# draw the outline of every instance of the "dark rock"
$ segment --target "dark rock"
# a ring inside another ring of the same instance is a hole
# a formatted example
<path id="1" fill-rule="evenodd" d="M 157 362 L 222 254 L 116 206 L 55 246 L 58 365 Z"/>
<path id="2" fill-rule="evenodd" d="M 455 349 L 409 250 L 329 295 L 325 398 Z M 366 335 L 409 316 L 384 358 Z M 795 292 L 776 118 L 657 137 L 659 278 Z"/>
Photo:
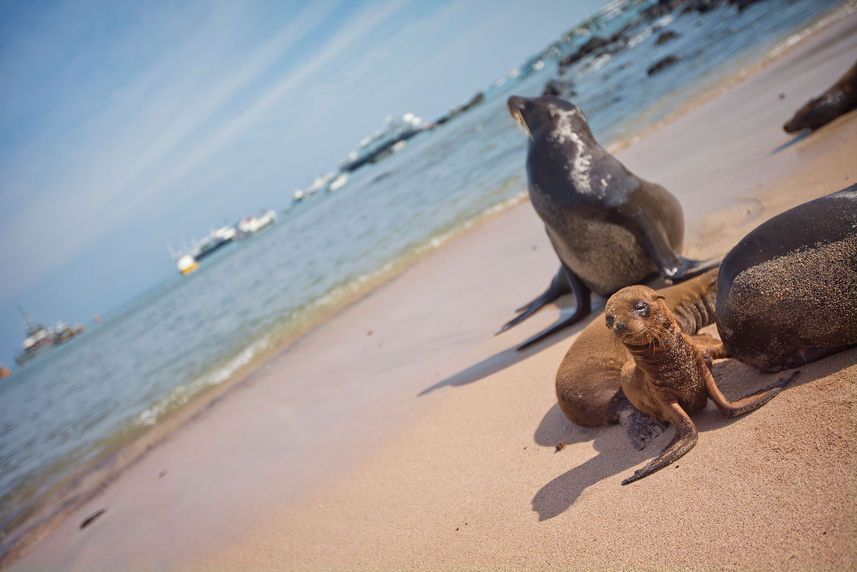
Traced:
<path id="1" fill-rule="evenodd" d="M 564 68 L 573 65 L 582 59 L 587 55 L 605 47 L 611 42 L 609 40 L 598 36 L 593 36 L 574 53 L 560 60 L 559 66 Z"/>
<path id="2" fill-rule="evenodd" d="M 738 7 L 739 12 L 751 5 L 761 0 L 728 0 L 730 4 L 735 5 Z"/>
<path id="3" fill-rule="evenodd" d="M 647 70 L 648 75 L 652 75 L 660 72 L 664 69 L 674 64 L 680 60 L 680 57 L 676 55 L 669 55 L 656 63 Z"/>
<path id="4" fill-rule="evenodd" d="M 643 10 L 642 15 L 646 20 L 655 20 L 673 12 L 677 8 L 684 4 L 685 0 L 659 0 L 659 2 Z"/>
<path id="5" fill-rule="evenodd" d="M 556 96 L 568 98 L 576 95 L 573 82 L 569 80 L 552 79 L 546 84 L 542 93 L 542 96 Z"/>
<path id="6" fill-rule="evenodd" d="M 691 0 L 686 3 L 682 11 L 683 14 L 692 12 L 705 13 L 710 11 L 720 6 L 723 2 L 723 0 Z"/>
<path id="7" fill-rule="evenodd" d="M 671 30 L 665 30 L 659 35 L 655 42 L 656 47 L 664 44 L 681 36 L 679 34 Z"/>

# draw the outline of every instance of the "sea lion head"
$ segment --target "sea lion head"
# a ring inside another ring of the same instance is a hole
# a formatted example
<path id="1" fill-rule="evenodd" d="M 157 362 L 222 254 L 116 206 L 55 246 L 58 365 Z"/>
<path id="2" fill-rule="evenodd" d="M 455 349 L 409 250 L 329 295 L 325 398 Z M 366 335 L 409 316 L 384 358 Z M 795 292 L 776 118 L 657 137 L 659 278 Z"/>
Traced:
<path id="1" fill-rule="evenodd" d="M 507 105 L 511 115 L 527 131 L 531 138 L 535 139 L 539 133 L 550 132 L 563 129 L 587 133 L 591 139 L 591 134 L 583 112 L 574 104 L 561 98 L 553 96 L 546 96 L 535 98 L 526 98 L 512 95 L 508 100 Z"/>
<path id="2" fill-rule="evenodd" d="M 669 310 L 664 302 L 665 297 L 646 286 L 636 285 L 621 289 L 608 300 L 605 307 L 605 323 L 616 339 L 627 346 L 646 346 L 659 339 L 662 333 L 666 332 L 671 326 L 672 318 Z"/>

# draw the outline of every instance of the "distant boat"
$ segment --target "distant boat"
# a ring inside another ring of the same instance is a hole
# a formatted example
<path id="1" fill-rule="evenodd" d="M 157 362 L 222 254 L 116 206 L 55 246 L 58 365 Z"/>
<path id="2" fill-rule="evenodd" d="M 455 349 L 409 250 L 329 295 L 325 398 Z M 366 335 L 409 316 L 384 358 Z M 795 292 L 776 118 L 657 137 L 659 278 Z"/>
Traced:
<path id="1" fill-rule="evenodd" d="M 405 113 L 399 120 L 389 116 L 384 127 L 369 137 L 363 139 L 356 150 L 350 152 L 341 166 L 341 171 L 352 172 L 368 163 L 375 163 L 401 149 L 404 145 L 399 145 L 419 133 L 423 130 L 421 118 L 411 113 Z"/>
<path id="2" fill-rule="evenodd" d="M 276 212 L 272 210 L 269 210 L 261 215 L 248 217 L 239 222 L 238 226 L 238 230 L 242 235 L 253 234 L 273 223 L 277 217 Z"/>
<path id="3" fill-rule="evenodd" d="M 190 273 L 198 268 L 198 261 L 192 256 L 188 254 L 180 256 L 177 262 L 177 267 L 182 275 L 186 275 Z"/>
<path id="4" fill-rule="evenodd" d="M 334 172 L 330 172 L 319 176 L 315 178 L 312 184 L 308 187 L 306 191 L 305 196 L 311 196 L 326 187 L 330 181 L 334 178 L 335 174 Z"/>
<path id="5" fill-rule="evenodd" d="M 55 327 L 47 327 L 35 322 L 19 307 L 18 309 L 27 324 L 26 337 L 22 343 L 23 351 L 15 356 L 16 365 L 22 366 L 54 346 L 64 343 L 84 330 L 82 326 L 77 326 L 74 330 L 66 322 L 58 322 Z"/>
<path id="6" fill-rule="evenodd" d="M 330 183 L 328 187 L 328 191 L 335 191 L 341 188 L 348 180 L 348 175 L 345 173 L 341 173 L 333 179 Z"/>
<path id="7" fill-rule="evenodd" d="M 11 370 L 1 364 L 0 365 L 0 379 L 7 377 L 11 374 Z"/>
<path id="8" fill-rule="evenodd" d="M 189 252 L 172 253 L 177 265 L 179 272 L 184 275 L 188 274 L 197 269 L 199 261 L 232 241 L 237 236 L 238 231 L 235 227 L 227 226 L 224 226 L 211 230 L 208 236 L 199 241 Z"/>

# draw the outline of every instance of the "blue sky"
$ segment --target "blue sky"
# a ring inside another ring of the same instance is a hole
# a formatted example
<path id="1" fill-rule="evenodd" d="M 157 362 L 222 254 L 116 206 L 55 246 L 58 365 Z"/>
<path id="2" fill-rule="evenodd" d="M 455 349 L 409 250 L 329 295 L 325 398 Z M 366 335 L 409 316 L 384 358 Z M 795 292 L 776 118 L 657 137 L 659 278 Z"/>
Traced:
<path id="1" fill-rule="evenodd" d="M 191 236 L 202 237 L 212 225 L 234 221 L 265 208 L 286 207 L 295 188 L 305 188 L 317 174 L 334 169 L 360 139 L 381 127 L 385 117 L 410 111 L 427 119 L 437 118 L 524 61 L 603 5 L 605 0 L 356 2 L 218 1 L 147 2 L 6 0 L 0 4 L 0 285 L 0 362 L 9 364 L 23 337 L 24 326 L 14 306 L 19 303 L 43 322 L 66 321 L 88 324 L 94 314 L 104 313 L 176 273 L 165 246 Z"/>

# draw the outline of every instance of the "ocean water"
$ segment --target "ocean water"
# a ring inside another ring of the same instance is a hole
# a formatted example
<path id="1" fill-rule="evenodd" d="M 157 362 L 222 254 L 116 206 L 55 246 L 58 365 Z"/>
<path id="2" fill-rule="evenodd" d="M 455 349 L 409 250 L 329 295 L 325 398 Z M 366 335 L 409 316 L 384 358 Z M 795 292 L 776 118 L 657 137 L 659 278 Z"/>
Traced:
<path id="1" fill-rule="evenodd" d="M 0 383 L 0 557 L 22 532 L 62 507 L 73 485 L 96 468 L 120 466 L 127 446 L 149 430 L 170 420 L 175 414 L 200 405 L 211 390 L 225 386 L 303 332 L 490 213 L 522 200 L 527 192 L 524 166 L 527 138 L 505 110 L 508 95 L 539 95 L 547 81 L 558 76 L 557 57 L 545 57 L 545 68 L 487 87 L 485 102 L 435 130 L 415 136 L 404 149 L 381 162 L 355 172 L 341 190 L 316 195 L 280 217 L 275 225 L 248 239 L 231 244 L 201 262 L 199 270 L 186 277 L 177 276 L 111 314 L 82 335 L 49 352 Z M 739 14 L 734 7 L 722 7 L 707 13 L 674 14 L 653 22 L 638 22 L 639 12 L 654 1 L 611 2 L 599 16 L 565 39 L 545 38 L 545 48 L 557 40 L 561 58 L 585 42 L 591 32 L 605 37 L 631 23 L 629 46 L 616 54 L 580 60 L 561 77 L 575 81 L 575 103 L 586 113 L 596 138 L 605 145 L 622 140 L 668 116 L 712 88 L 787 47 L 837 11 L 854 8 L 854 3 L 830 0 L 764 0 Z M 649 78 L 647 68 L 668 54 L 681 54 L 680 62 Z M 680 33 L 679 38 L 662 46 L 654 46 L 659 27 Z"/>

